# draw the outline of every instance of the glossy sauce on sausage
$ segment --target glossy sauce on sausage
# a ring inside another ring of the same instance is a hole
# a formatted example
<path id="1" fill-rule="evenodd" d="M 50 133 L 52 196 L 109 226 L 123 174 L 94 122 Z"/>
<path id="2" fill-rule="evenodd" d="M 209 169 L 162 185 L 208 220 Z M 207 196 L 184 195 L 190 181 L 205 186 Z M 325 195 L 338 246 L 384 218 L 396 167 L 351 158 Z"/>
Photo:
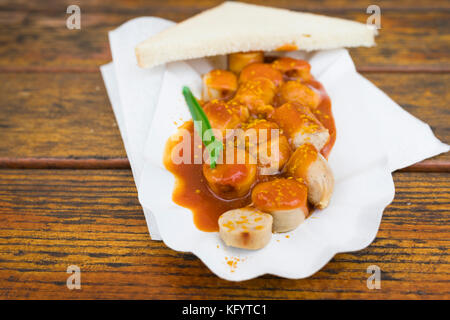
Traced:
<path id="1" fill-rule="evenodd" d="M 207 184 L 203 175 L 203 164 L 194 164 L 194 150 L 199 147 L 194 145 L 194 130 L 192 121 L 189 121 L 181 126 L 188 130 L 191 136 L 191 164 L 175 164 L 171 159 L 172 150 L 179 142 L 179 140 L 169 140 L 166 144 L 164 162 L 165 168 L 175 176 L 175 187 L 172 198 L 175 203 L 192 211 L 193 215 L 194 223 L 198 229 L 209 232 L 218 231 L 218 219 L 221 214 L 229 210 L 244 207 L 251 203 L 250 193 L 244 197 L 232 200 L 227 200 L 219 198 L 212 192 Z"/>
<path id="2" fill-rule="evenodd" d="M 194 146 L 194 130 L 192 120 L 182 124 L 182 128 L 187 129 L 191 136 L 191 164 L 175 164 L 171 159 L 171 155 L 175 146 L 179 141 L 169 139 L 166 145 L 164 160 L 164 164 L 167 170 L 174 175 L 176 182 L 172 197 L 175 203 L 192 211 L 194 223 L 199 230 L 210 232 L 218 231 L 218 219 L 220 215 L 228 210 L 241 208 L 251 204 L 251 191 L 246 195 L 240 198 L 230 200 L 222 199 L 212 192 L 205 180 L 202 170 L 202 164 L 194 164 L 194 150 L 200 146 Z M 322 85 L 312 77 L 305 82 L 305 84 L 319 92 L 321 97 L 321 101 L 317 107 L 312 111 L 322 124 L 329 130 L 330 138 L 328 142 L 320 152 L 327 159 L 336 140 L 336 130 L 331 108 L 331 101 Z M 277 175 L 265 176 L 257 176 L 257 182 L 268 181 L 284 176 L 281 173 Z M 308 205 L 311 213 L 312 206 Z"/>

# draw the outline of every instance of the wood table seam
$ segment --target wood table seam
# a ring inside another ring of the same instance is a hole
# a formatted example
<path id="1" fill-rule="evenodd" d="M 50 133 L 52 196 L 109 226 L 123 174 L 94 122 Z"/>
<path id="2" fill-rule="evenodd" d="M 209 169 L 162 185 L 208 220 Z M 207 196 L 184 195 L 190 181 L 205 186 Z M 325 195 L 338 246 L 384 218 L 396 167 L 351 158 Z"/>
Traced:
<path id="1" fill-rule="evenodd" d="M 0 157 L 0 169 L 21 169 L 25 170 L 30 169 L 65 169 L 78 170 L 82 169 L 97 170 L 106 170 L 110 169 L 114 170 L 131 169 L 128 158 L 109 158 L 105 159 L 91 158 L 80 159 L 60 158 L 16 158 Z M 420 162 L 399 170 L 403 172 L 450 172 L 450 161 L 440 160 L 425 160 Z"/>

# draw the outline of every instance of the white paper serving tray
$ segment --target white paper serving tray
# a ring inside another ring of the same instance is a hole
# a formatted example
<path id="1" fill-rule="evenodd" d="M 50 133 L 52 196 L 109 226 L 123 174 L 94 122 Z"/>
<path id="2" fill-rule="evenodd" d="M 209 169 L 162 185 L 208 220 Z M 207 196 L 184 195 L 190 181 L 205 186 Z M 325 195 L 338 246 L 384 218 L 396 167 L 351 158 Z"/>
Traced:
<path id="1" fill-rule="evenodd" d="M 171 249 L 195 253 L 218 277 L 238 282 L 265 274 L 272 274 L 288 278 L 302 278 L 310 276 L 322 268 L 336 253 L 359 250 L 369 245 L 376 236 L 384 208 L 391 202 L 395 194 L 391 172 L 440 153 L 448 151 L 449 147 L 435 138 L 428 125 L 410 115 L 366 79 L 357 73 L 348 52 L 344 49 L 331 50 L 311 53 L 293 52 L 288 55 L 305 59 L 310 62 L 313 74 L 324 86 L 331 99 L 337 130 L 337 140 L 328 160 L 335 176 L 335 190 L 329 207 L 321 211 L 317 211 L 298 228 L 288 234 L 275 234 L 270 244 L 262 250 L 252 251 L 229 248 L 222 243 L 217 233 L 202 232 L 195 227 L 189 210 L 173 203 L 174 177 L 162 165 L 164 146 L 167 140 L 176 130 L 181 121 L 190 119 L 181 91 L 182 85 L 188 85 L 198 97 L 201 86 L 200 74 L 221 65 L 224 59 L 198 59 L 194 61 L 178 62 L 151 69 L 141 69 L 137 67 L 134 51 L 135 45 L 147 37 L 168 27 L 173 22 L 157 18 L 139 18 L 130 21 L 110 33 L 110 43 L 114 62 L 101 68 L 108 92 L 122 135 L 152 238 L 161 238 Z"/>

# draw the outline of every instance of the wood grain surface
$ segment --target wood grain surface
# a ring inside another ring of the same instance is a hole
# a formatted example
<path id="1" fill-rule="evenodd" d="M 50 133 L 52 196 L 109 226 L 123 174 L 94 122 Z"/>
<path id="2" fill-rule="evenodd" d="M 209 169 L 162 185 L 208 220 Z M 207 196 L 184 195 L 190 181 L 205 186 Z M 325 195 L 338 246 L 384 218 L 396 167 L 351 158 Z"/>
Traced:
<path id="1" fill-rule="evenodd" d="M 199 0 L 193 1 L 165 0 L 163 3 L 159 0 L 71 0 L 43 1 L 37 2 L 25 0 L 0 0 L 0 10 L 9 12 L 13 11 L 30 12 L 59 12 L 59 8 L 65 8 L 73 3 L 90 11 L 96 12 L 135 13 L 142 14 L 151 11 L 155 11 L 161 14 L 165 12 L 186 12 L 190 14 L 215 6 L 223 2 L 220 0 Z M 299 0 L 295 1 L 289 0 L 245 0 L 244 2 L 269 6 L 298 10 L 321 12 L 328 11 L 359 10 L 368 6 L 368 1 L 364 0 L 325 0 L 305 1 Z M 399 0 L 395 1 L 387 0 L 378 0 L 377 5 L 386 10 L 405 11 L 439 9 L 450 9 L 450 4 L 445 0 Z"/>
<path id="2" fill-rule="evenodd" d="M 324 299 L 450 299 L 450 229 L 450 154 L 441 155 L 394 174 L 396 199 L 385 211 L 377 238 L 369 247 L 358 252 L 339 254 L 321 270 L 307 280 L 289 280 L 268 276 L 238 283 L 221 280 L 213 274 L 192 254 L 172 251 L 161 242 L 151 241 L 120 136 L 99 71 L 99 66 L 111 60 L 107 33 L 130 19 L 141 16 L 156 16 L 179 21 L 222 2 L 218 0 L 81 0 L 36 1 L 20 0 L 0 0 L 0 299 L 131 299 L 135 298 L 156 299 Z M 448 91 L 450 84 L 450 1 L 411 0 L 370 2 L 363 0 L 271 0 L 250 2 L 317 13 L 366 22 L 368 4 L 378 4 L 381 9 L 381 27 L 376 47 L 349 49 L 358 70 L 410 113 L 428 123 L 441 141 L 450 143 L 450 95 Z M 65 26 L 67 5 L 78 4 L 82 11 L 81 30 L 68 30 Z M 68 265 L 79 265 L 82 272 L 82 289 L 70 291 L 66 286 Z M 368 290 L 366 268 L 371 265 L 380 266 L 382 274 L 381 290 Z"/>
<path id="3" fill-rule="evenodd" d="M 107 33 L 128 20 L 143 15 L 155 15 L 176 21 L 189 17 L 193 13 L 182 11 L 150 11 L 146 14 L 142 12 L 134 14 L 104 13 L 103 11 L 93 12 L 86 10 L 82 15 L 81 30 L 70 30 L 65 27 L 65 12 L 48 14 L 32 12 L 28 13 L 12 11 L 0 13 L 0 43 L 4 44 L 0 48 L 0 72 L 41 72 L 45 71 L 62 72 L 98 72 L 98 66 L 111 60 Z M 355 48 L 350 50 L 359 71 L 395 71 L 400 72 L 423 71 L 438 72 L 449 71 L 450 10 L 433 10 L 424 12 L 408 12 L 387 10 L 382 12 L 382 28 L 376 40 L 378 46 L 371 48 Z M 359 10 L 332 12 L 333 16 L 365 22 L 369 16 L 365 12 L 365 6 Z"/>
<path id="4" fill-rule="evenodd" d="M 80 73 L 0 73 L 0 97 L 0 137 L 0 166 L 6 166 L 8 159 L 27 158 L 49 158 L 81 160 L 90 159 L 113 159 L 126 157 L 119 131 L 109 103 L 105 88 L 100 74 Z M 442 74 L 433 74 L 419 73 L 414 75 L 394 73 L 368 73 L 364 75 L 410 113 L 429 124 L 437 136 L 446 143 L 450 143 L 450 108 L 442 101 L 450 101 L 450 75 L 446 73 Z M 434 158 L 444 161 L 450 161 L 450 154 L 445 154 Z"/>
<path id="5" fill-rule="evenodd" d="M 137 199 L 133 180 L 129 170 L 0 170 L 0 298 L 106 298 L 159 298 L 246 299 L 361 298 L 368 299 L 391 298 L 408 298 L 419 299 L 450 298 L 449 274 L 450 262 L 448 251 L 450 247 L 450 230 L 448 209 L 450 195 L 449 174 L 417 173 L 396 173 L 394 177 L 396 188 L 395 200 L 386 210 L 376 240 L 367 248 L 359 252 L 339 254 L 320 271 L 310 278 L 301 280 L 287 280 L 272 276 L 265 276 L 240 283 L 229 282 L 217 278 L 192 254 L 175 252 L 160 242 L 150 241 L 145 221 Z M 70 291 L 66 286 L 68 265 L 78 265 L 81 269 L 82 289 Z M 381 268 L 381 290 L 369 290 L 366 285 L 367 267 L 375 264 Z"/>

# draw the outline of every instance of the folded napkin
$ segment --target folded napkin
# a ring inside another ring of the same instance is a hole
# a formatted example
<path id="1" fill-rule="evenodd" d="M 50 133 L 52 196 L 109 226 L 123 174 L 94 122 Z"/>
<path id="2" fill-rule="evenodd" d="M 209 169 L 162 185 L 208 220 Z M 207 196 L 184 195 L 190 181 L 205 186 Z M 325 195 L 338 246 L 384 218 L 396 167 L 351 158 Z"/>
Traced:
<path id="1" fill-rule="evenodd" d="M 162 83 L 167 70 L 165 66 L 161 66 L 150 69 L 142 69 L 137 66 L 134 50 L 136 44 L 174 24 L 170 21 L 153 17 L 144 17 L 131 20 L 109 33 L 110 45 L 113 61 L 101 67 L 101 71 L 112 107 L 118 123 L 138 192 L 141 188 L 141 176 L 145 161 L 144 152 L 154 113 L 157 107 Z M 328 83 L 332 83 L 334 76 L 339 82 L 346 73 L 352 80 L 348 83 L 353 89 L 358 98 L 373 106 L 369 112 L 378 131 L 379 139 L 379 146 L 386 152 L 388 159 L 388 167 L 393 171 L 410 165 L 449 150 L 449 146 L 441 142 L 435 137 L 427 124 L 412 116 L 366 79 L 355 72 L 355 68 L 346 50 L 341 49 L 332 51 L 328 54 L 315 56 L 314 59 L 330 59 L 330 54 L 343 61 L 333 61 L 334 66 L 333 73 L 327 73 L 327 67 L 320 60 L 315 63 L 323 68 L 312 69 L 313 74 L 326 78 Z M 152 211 L 143 208 L 152 240 L 162 240 Z M 192 61 L 188 64 L 197 71 L 202 71 L 205 65 L 197 61 Z M 328 93 L 337 96 L 339 92 Z M 342 138 L 338 133 L 338 141 Z M 302 53 L 292 53 L 297 56 Z M 160 142 L 165 145 L 165 140 Z"/>

